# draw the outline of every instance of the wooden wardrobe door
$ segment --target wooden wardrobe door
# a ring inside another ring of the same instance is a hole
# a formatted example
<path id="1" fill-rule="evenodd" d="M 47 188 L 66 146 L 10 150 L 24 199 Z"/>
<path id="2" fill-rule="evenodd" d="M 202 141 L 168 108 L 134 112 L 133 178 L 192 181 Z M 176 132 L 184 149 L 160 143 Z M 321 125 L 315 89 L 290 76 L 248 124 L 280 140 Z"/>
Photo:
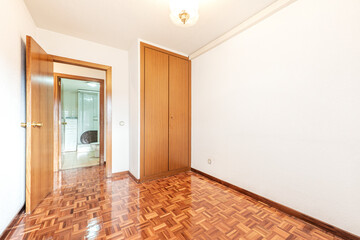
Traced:
<path id="1" fill-rule="evenodd" d="M 174 170 L 189 167 L 189 61 L 173 56 L 169 56 L 169 170 Z"/>
<path id="2" fill-rule="evenodd" d="M 145 115 L 145 165 L 145 176 L 155 175 L 163 172 L 167 172 L 169 167 L 168 162 L 168 129 L 169 125 L 168 120 L 168 55 L 152 49 L 145 48 L 145 70 L 144 68 L 145 76 L 144 92 L 145 104 Z"/>

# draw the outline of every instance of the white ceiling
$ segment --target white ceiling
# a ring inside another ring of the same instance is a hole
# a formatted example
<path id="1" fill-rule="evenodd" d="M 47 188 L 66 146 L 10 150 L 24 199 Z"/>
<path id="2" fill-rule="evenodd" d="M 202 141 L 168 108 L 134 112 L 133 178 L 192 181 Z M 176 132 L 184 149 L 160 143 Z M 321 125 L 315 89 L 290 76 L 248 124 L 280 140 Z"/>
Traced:
<path id="1" fill-rule="evenodd" d="M 241 23 L 248 18 L 277 0 L 199 0 L 200 5 L 199 10 L 200 17 L 198 22 L 195 26 L 188 28 L 182 28 L 177 26 L 172 23 L 169 17 L 169 8 L 168 4 L 169 0 L 24 0 L 34 20 L 38 27 L 111 46 L 122 49 L 128 50 L 132 43 L 138 38 L 158 44 L 163 46 L 189 55 L 216 38 L 220 36 Z"/>

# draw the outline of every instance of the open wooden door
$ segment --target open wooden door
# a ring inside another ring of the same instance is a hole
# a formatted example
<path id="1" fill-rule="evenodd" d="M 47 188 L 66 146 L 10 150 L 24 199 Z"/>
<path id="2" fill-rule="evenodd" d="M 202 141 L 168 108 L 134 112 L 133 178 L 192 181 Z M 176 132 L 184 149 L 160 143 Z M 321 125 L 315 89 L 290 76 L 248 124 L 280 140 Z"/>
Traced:
<path id="1" fill-rule="evenodd" d="M 54 117 L 53 104 L 54 93 L 53 92 L 53 63 L 51 57 L 29 36 L 27 36 L 26 45 L 26 117 L 27 122 L 24 126 L 27 128 L 26 133 L 26 212 L 29 213 L 53 190 L 53 131 L 54 126 L 53 121 Z"/>

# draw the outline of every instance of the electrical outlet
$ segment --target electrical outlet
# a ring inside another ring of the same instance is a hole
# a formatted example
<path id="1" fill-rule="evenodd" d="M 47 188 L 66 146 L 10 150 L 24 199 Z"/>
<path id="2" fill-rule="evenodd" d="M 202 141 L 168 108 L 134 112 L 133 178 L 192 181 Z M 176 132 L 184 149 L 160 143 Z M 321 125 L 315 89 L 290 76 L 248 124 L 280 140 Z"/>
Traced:
<path id="1" fill-rule="evenodd" d="M 208 159 L 208 164 L 211 165 L 212 163 L 212 159 Z"/>

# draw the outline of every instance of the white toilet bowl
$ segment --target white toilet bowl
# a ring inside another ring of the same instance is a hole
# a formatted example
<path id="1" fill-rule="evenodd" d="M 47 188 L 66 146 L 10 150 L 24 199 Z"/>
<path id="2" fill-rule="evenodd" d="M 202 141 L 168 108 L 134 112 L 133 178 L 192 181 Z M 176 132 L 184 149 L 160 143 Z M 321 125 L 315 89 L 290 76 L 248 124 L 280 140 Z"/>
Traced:
<path id="1" fill-rule="evenodd" d="M 99 157 L 99 154 L 100 146 L 99 142 L 94 142 L 96 143 L 90 143 L 91 150 L 94 151 L 94 157 Z"/>

